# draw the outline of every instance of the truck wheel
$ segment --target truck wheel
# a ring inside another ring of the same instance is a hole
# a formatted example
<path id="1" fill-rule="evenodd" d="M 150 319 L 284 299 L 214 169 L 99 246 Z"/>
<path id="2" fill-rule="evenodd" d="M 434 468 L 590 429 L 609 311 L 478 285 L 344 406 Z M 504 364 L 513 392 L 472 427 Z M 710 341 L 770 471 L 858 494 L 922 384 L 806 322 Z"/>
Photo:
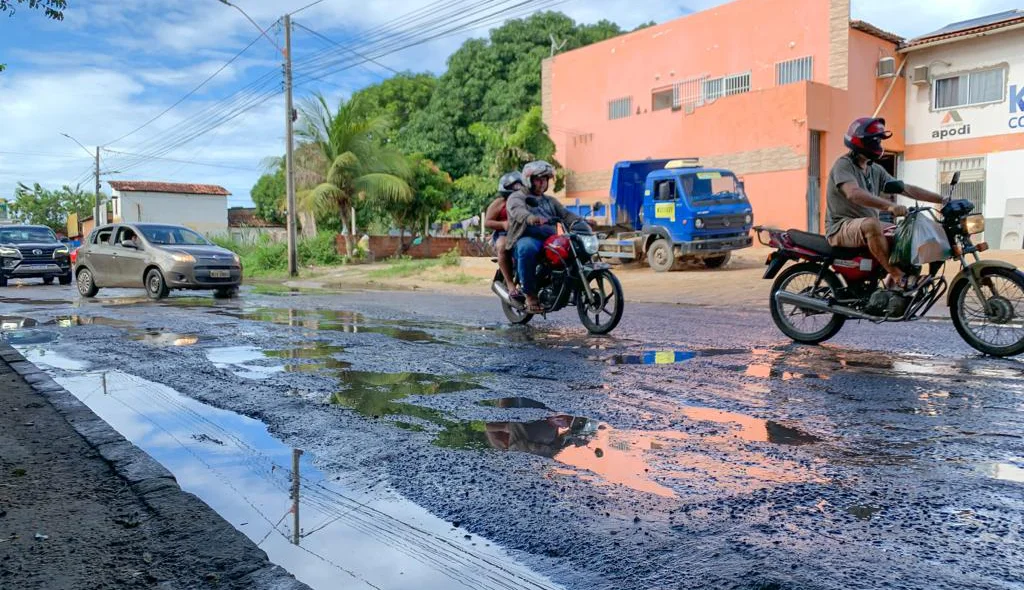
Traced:
<path id="1" fill-rule="evenodd" d="M 707 269 L 715 269 L 723 267 L 731 260 L 731 251 L 724 254 L 725 255 L 704 258 L 703 262 Z"/>
<path id="2" fill-rule="evenodd" d="M 65 274 L 60 276 L 58 280 L 60 285 L 65 285 L 63 286 L 71 285 L 73 278 L 72 273 L 73 272 L 69 271 Z"/>
<path id="3" fill-rule="evenodd" d="M 8 285 L 8 281 L 7 277 L 0 275 L 0 288 L 9 286 Z"/>
<path id="4" fill-rule="evenodd" d="M 652 270 L 656 272 L 665 272 L 670 270 L 673 266 L 675 262 L 675 255 L 672 247 L 666 239 L 661 238 L 654 241 L 647 250 L 647 261 Z"/>
<path id="5" fill-rule="evenodd" d="M 44 285 L 52 285 L 54 281 L 54 277 L 50 276 L 48 277 L 43 277 L 42 281 Z"/>

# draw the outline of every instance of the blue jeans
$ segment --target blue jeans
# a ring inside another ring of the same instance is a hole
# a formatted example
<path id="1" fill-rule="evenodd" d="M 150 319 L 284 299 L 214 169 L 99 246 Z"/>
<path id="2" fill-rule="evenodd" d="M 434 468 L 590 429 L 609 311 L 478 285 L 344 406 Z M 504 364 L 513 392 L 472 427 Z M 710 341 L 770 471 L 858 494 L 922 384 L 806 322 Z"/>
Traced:
<path id="1" fill-rule="evenodd" d="M 530 226 L 514 245 L 513 251 L 517 266 L 518 279 L 523 290 L 527 295 L 535 296 L 537 291 L 536 284 L 536 270 L 537 258 L 543 247 L 543 243 L 550 235 L 554 235 L 555 231 L 549 227 L 542 227 Z"/>

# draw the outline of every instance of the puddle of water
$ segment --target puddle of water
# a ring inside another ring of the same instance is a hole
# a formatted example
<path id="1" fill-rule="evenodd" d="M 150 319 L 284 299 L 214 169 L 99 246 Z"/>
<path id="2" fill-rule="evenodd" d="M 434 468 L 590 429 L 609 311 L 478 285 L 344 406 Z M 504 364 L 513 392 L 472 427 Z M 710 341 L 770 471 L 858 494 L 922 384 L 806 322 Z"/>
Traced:
<path id="1" fill-rule="evenodd" d="M 484 400 L 476 402 L 479 406 L 514 409 L 525 408 L 542 409 L 546 410 L 550 409 L 544 403 L 524 397 L 507 397 L 504 398 Z"/>
<path id="2" fill-rule="evenodd" d="M 230 371 L 237 376 L 248 379 L 258 380 L 265 379 L 275 374 L 285 371 L 285 366 L 264 366 L 248 364 L 266 358 L 264 351 L 258 348 L 249 346 L 237 346 L 233 347 L 222 347 L 206 349 L 207 359 L 218 368 Z"/>
<path id="3" fill-rule="evenodd" d="M 812 444 L 822 442 L 819 438 L 801 431 L 795 428 L 786 426 L 773 421 L 756 418 L 748 415 L 708 408 L 696 407 L 685 407 L 680 412 L 683 416 L 696 421 L 713 423 L 730 426 L 739 426 L 738 430 L 730 429 L 729 434 L 711 439 L 727 440 L 731 437 L 750 442 L 762 442 L 783 445 L 796 446 Z"/>
<path id="4" fill-rule="evenodd" d="M 278 309 L 267 308 L 249 311 L 222 311 L 224 315 L 244 320 L 265 322 L 294 327 L 302 327 L 312 330 L 323 330 L 353 333 L 367 333 L 382 334 L 402 341 L 414 343 L 435 343 L 440 342 L 425 331 L 408 327 L 408 323 L 396 321 L 371 321 L 358 313 L 334 310 L 312 310 Z"/>
<path id="5" fill-rule="evenodd" d="M 703 349 L 701 350 L 680 350 L 646 351 L 636 354 L 615 355 L 605 362 L 612 365 L 665 365 L 682 363 L 697 358 L 708 358 L 720 356 L 747 354 L 752 352 L 748 349 Z"/>
<path id="6" fill-rule="evenodd" d="M 292 364 L 285 367 L 285 372 L 300 373 L 316 373 L 326 371 L 344 370 L 351 367 L 351 363 L 334 359 L 327 359 L 322 361 L 310 364 Z"/>
<path id="7" fill-rule="evenodd" d="M 1013 459 L 1012 462 L 990 463 L 981 466 L 982 472 L 995 479 L 1019 483 L 1024 483 L 1024 458 Z"/>
<path id="8" fill-rule="evenodd" d="M 172 347 L 189 346 L 197 344 L 200 340 L 198 336 L 187 334 L 180 334 L 155 330 L 143 330 L 143 331 L 133 334 L 128 339 L 159 347 Z"/>
<path id="9" fill-rule="evenodd" d="M 366 416 L 377 418 L 384 416 L 397 415 L 414 417 L 438 424 L 451 424 L 443 413 L 432 409 L 398 401 L 413 395 L 433 395 L 466 391 L 481 388 L 478 384 L 437 375 L 416 373 L 384 373 L 353 371 L 340 372 L 338 378 L 348 388 L 331 396 L 329 402 L 352 409 Z"/>
<path id="10" fill-rule="evenodd" d="M 256 347 L 246 346 L 211 348 L 206 351 L 207 358 L 218 368 L 229 370 L 240 377 L 257 380 L 264 379 L 281 372 L 302 373 L 314 373 L 329 370 L 343 370 L 351 367 L 350 363 L 332 358 L 333 354 L 338 354 L 344 351 L 343 347 L 334 346 L 321 342 L 315 342 L 310 346 L 266 351 Z M 266 366 L 250 364 L 268 358 L 303 361 L 310 360 L 317 361 L 312 363 L 289 363 L 283 366 Z"/>
<path id="11" fill-rule="evenodd" d="M 882 510 L 882 508 L 868 505 L 854 505 L 846 508 L 845 511 L 860 520 L 868 520 L 872 519 L 874 515 Z"/>
<path id="12" fill-rule="evenodd" d="M 501 549 L 479 537 L 467 542 L 462 531 L 394 493 L 367 491 L 359 474 L 345 474 L 346 487 L 317 469 L 311 456 L 297 453 L 271 436 L 262 422 L 208 406 L 163 386 L 115 370 L 56 377 L 57 381 L 121 433 L 170 470 L 184 490 L 195 494 L 263 549 L 272 560 L 315 589 L 356 588 L 396 588 L 446 590 L 452 587 L 554 589 L 558 586 L 522 566 Z M 297 460 L 299 478 L 297 544 L 292 499 L 293 462 Z M 48 353 L 45 365 L 55 358 Z"/>
<path id="13" fill-rule="evenodd" d="M 315 342 L 310 345 L 296 348 L 277 350 L 270 350 L 263 352 L 267 357 L 283 359 L 321 359 L 328 358 L 345 351 L 344 347 L 330 345 L 324 342 Z"/>

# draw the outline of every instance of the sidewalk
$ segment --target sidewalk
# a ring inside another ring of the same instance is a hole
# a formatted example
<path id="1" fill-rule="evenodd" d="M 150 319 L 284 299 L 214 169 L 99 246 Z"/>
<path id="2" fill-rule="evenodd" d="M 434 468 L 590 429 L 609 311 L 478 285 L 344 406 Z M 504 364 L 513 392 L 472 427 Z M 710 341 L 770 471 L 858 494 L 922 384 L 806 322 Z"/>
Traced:
<path id="1" fill-rule="evenodd" d="M 0 576 L 0 588 L 36 589 L 209 588 L 301 590 L 308 588 L 279 567 L 269 563 L 266 554 L 194 495 L 183 492 L 168 471 L 117 433 L 77 399 L 28 362 L 6 343 L 0 343 Z"/>

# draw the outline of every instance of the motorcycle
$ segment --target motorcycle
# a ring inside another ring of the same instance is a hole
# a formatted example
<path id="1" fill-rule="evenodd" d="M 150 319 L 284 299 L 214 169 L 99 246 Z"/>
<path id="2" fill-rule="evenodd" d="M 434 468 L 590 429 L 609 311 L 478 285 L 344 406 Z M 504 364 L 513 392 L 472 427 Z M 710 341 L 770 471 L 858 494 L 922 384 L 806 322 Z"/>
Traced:
<path id="1" fill-rule="evenodd" d="M 623 288 L 607 263 L 600 262 L 597 257 L 599 238 L 586 223 L 580 222 L 564 234 L 552 236 L 546 239 L 537 261 L 536 279 L 539 299 L 545 316 L 570 306 L 576 306 L 580 320 L 591 334 L 608 334 L 620 323 L 624 309 Z M 514 325 L 526 325 L 534 316 L 526 310 L 525 303 L 511 297 L 499 268 L 494 277 L 491 287 L 500 300 L 505 317 Z"/>
<path id="2" fill-rule="evenodd" d="M 989 248 L 986 243 L 973 244 L 971 236 L 984 232 L 984 216 L 972 213 L 974 206 L 969 200 L 951 200 L 959 178 L 959 171 L 952 178 L 948 201 L 941 209 L 939 218 L 951 251 L 948 259 L 909 269 L 907 290 L 886 290 L 883 282 L 887 273 L 866 249 L 832 248 L 824 236 L 791 229 L 787 231 L 759 226 L 754 228 L 762 244 L 775 248 L 766 261 L 765 279 L 774 280 L 771 290 L 770 305 L 773 321 L 780 330 L 796 342 L 818 344 L 835 336 L 849 319 L 869 321 L 875 323 L 915 321 L 921 319 L 945 296 L 956 331 L 972 347 L 985 354 L 998 357 L 1014 356 L 1024 351 L 1024 302 L 1024 274 L 1011 264 L 996 260 L 981 260 L 979 254 Z M 948 284 L 942 273 L 948 260 L 957 260 L 961 271 Z M 917 207 L 909 211 L 923 215 L 932 209 Z M 797 262 L 781 272 L 788 262 Z"/>

